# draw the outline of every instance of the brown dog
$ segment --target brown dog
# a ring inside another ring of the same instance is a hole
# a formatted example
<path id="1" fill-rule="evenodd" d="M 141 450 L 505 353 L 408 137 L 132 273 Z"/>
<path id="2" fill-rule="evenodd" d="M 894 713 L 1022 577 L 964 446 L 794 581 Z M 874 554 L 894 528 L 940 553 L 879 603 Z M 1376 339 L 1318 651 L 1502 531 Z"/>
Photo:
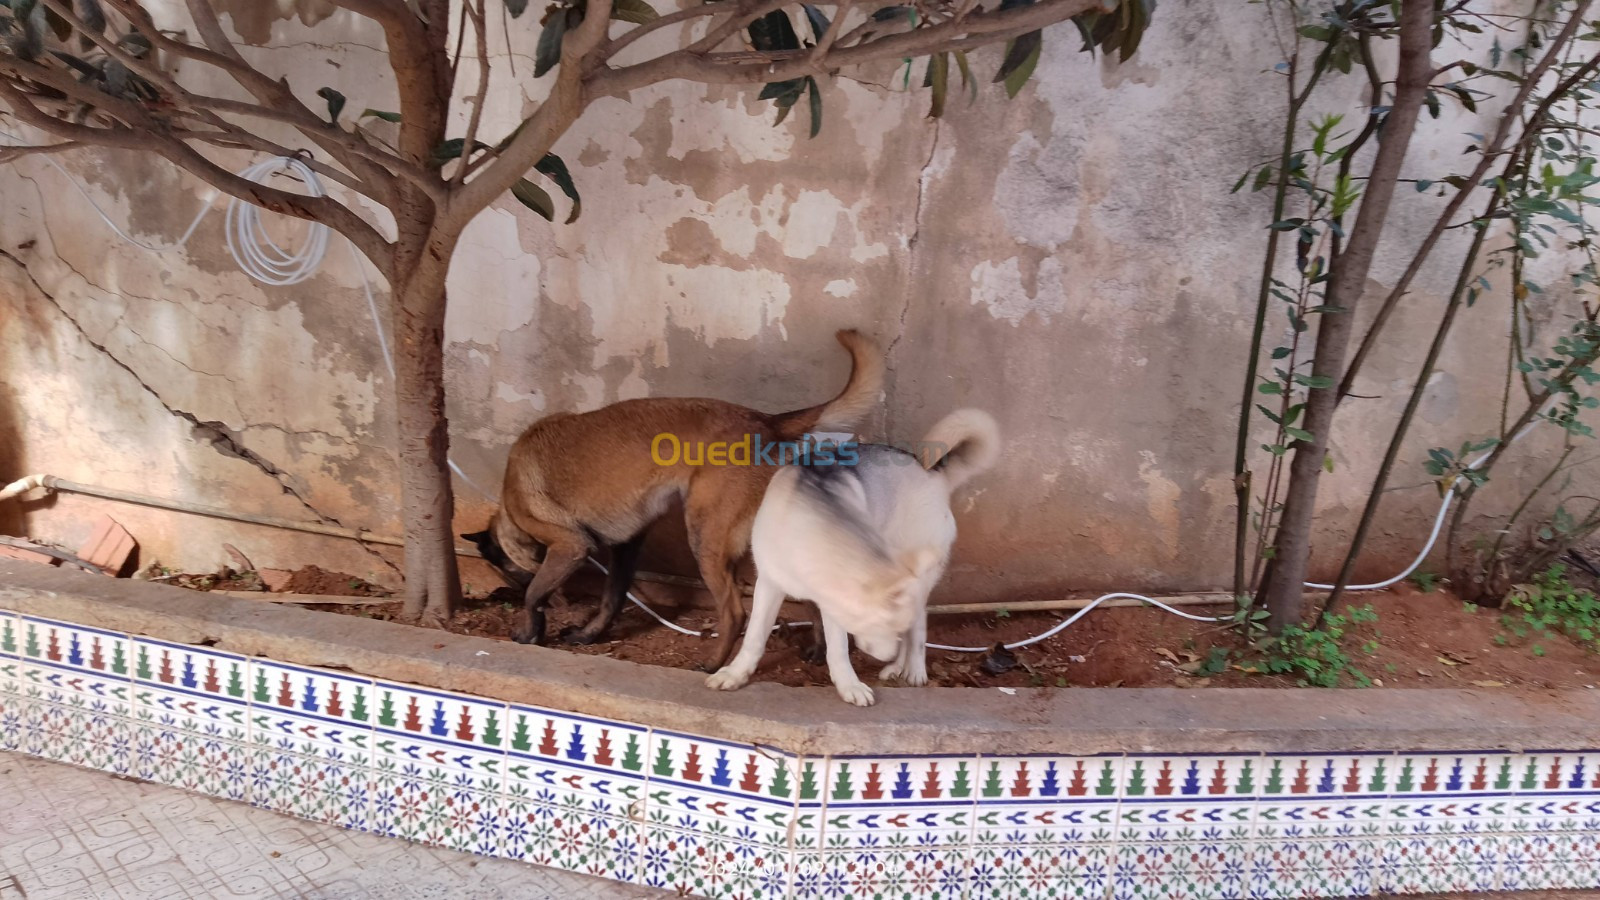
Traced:
<path id="1" fill-rule="evenodd" d="M 818 426 L 850 427 L 878 402 L 883 380 L 883 355 L 874 344 L 853 330 L 839 331 L 836 338 L 852 354 L 852 375 L 840 394 L 825 404 L 773 416 L 719 400 L 654 398 L 623 401 L 589 413 L 552 415 L 530 426 L 510 450 L 501 503 L 486 531 L 464 536 L 515 586 L 525 587 L 525 609 L 514 639 L 543 644 L 546 601 L 600 544 L 611 547 L 612 559 L 600 609 L 583 628 L 562 636 L 577 644 L 598 641 L 617 615 L 634 573 L 645 529 L 664 512 L 675 497 L 683 500 L 689 542 L 704 581 L 714 596 L 718 614 L 718 640 L 706 667 L 713 671 L 726 661 L 742 632 L 746 615 L 733 571 L 748 548 L 753 517 L 776 467 L 765 463 L 755 448 L 798 439 Z"/>

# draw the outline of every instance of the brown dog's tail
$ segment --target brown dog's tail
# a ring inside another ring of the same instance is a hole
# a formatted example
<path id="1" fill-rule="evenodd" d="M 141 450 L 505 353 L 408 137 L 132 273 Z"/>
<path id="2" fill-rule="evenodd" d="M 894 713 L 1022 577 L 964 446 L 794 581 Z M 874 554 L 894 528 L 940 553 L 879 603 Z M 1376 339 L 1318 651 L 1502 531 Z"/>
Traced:
<path id="1" fill-rule="evenodd" d="M 1000 433 L 995 421 L 988 413 L 972 408 L 955 410 L 935 424 L 922 441 L 926 450 L 922 456 L 926 470 L 943 474 L 952 491 L 973 477 L 992 467 L 998 459 L 1000 451 Z"/>
<path id="2" fill-rule="evenodd" d="M 852 355 L 852 370 L 848 383 L 838 395 L 827 403 L 774 416 L 774 423 L 781 439 L 792 440 L 819 426 L 847 428 L 855 424 L 878 403 L 884 380 L 884 360 L 881 352 L 875 343 L 854 330 L 840 330 L 835 337 Z"/>

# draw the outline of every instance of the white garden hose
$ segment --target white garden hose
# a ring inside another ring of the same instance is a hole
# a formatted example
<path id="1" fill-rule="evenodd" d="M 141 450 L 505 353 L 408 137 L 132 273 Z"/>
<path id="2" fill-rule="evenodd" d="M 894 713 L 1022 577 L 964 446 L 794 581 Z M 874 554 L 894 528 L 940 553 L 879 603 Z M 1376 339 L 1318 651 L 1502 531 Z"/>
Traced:
<path id="1" fill-rule="evenodd" d="M 304 244 L 292 253 L 274 243 L 261 224 L 259 207 L 231 197 L 227 210 L 226 227 L 227 246 L 235 261 L 247 275 L 267 285 L 284 286 L 299 284 L 317 271 L 325 259 L 330 228 L 322 223 L 310 222 Z M 1446 491 L 1426 543 L 1411 564 L 1392 578 L 1370 584 L 1345 586 L 1348 591 L 1379 591 L 1399 582 L 1414 572 L 1433 550 L 1455 495 L 1455 487 L 1465 476 L 1465 471 L 1475 470 L 1490 457 L 1491 449 L 1466 466 Z M 1104 601 L 1121 598 L 1141 601 L 1191 621 L 1225 622 L 1234 616 L 1207 617 L 1187 613 L 1149 597 L 1133 593 L 1115 592 L 1100 596 L 1068 618 L 1037 635 L 1003 645 L 1008 651 L 1034 645 L 1066 629 Z M 129 243 L 160 255 L 185 246 L 209 210 L 217 192 L 213 190 L 186 231 L 175 244 L 163 247 L 146 244 L 125 232 L 102 210 L 91 195 L 68 172 L 47 155 L 43 160 L 62 174 L 114 233 Z M 316 173 L 297 158 L 276 156 L 254 164 L 236 174 L 257 183 L 285 169 L 303 182 L 309 196 L 320 197 L 326 194 Z M 353 263 L 358 267 L 371 319 L 392 380 L 395 374 L 394 361 L 364 264 L 352 243 L 345 241 Z M 709 633 L 682 627 L 662 617 L 629 590 L 625 596 L 661 624 L 677 632 L 698 638 Z M 450 458 L 448 466 L 465 484 L 496 504 L 499 498 L 475 483 Z M 960 647 L 930 643 L 927 648 L 956 652 L 987 652 L 991 647 Z M 1533 420 L 1506 443 L 1519 441 L 1539 420 Z M 1319 590 L 1332 590 L 1334 585 L 1308 582 L 1304 586 Z M 606 575 L 609 571 L 591 556 L 588 561 Z M 20 139 L 0 130 L 13 145 L 21 145 Z M 796 622 L 791 626 L 810 626 L 811 622 Z"/>

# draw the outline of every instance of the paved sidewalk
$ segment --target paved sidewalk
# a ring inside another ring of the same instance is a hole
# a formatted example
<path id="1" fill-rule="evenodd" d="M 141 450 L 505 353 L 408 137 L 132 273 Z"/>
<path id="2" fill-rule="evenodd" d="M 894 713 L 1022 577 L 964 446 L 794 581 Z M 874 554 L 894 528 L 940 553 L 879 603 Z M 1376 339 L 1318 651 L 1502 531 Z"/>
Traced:
<path id="1" fill-rule="evenodd" d="M 566 900 L 641 900 L 670 896 L 662 892 L 505 860 L 484 858 L 291 818 L 237 803 L 0 751 L 0 900 L 153 900 L 171 898 L 410 898 Z"/>

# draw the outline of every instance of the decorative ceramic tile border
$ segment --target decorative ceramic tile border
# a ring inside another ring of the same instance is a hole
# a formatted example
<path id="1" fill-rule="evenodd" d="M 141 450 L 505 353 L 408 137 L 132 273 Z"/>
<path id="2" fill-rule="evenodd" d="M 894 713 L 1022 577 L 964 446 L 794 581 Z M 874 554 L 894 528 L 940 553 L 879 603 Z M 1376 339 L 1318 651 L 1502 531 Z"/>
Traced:
<path id="1" fill-rule="evenodd" d="M 816 757 L 255 658 L 0 611 L 0 747 L 219 796 L 345 827 L 708 897 L 933 900 L 1033 900 L 1040 898 L 1306 898 L 1600 886 L 1600 750 L 1416 753 L 1037 756 Z"/>

